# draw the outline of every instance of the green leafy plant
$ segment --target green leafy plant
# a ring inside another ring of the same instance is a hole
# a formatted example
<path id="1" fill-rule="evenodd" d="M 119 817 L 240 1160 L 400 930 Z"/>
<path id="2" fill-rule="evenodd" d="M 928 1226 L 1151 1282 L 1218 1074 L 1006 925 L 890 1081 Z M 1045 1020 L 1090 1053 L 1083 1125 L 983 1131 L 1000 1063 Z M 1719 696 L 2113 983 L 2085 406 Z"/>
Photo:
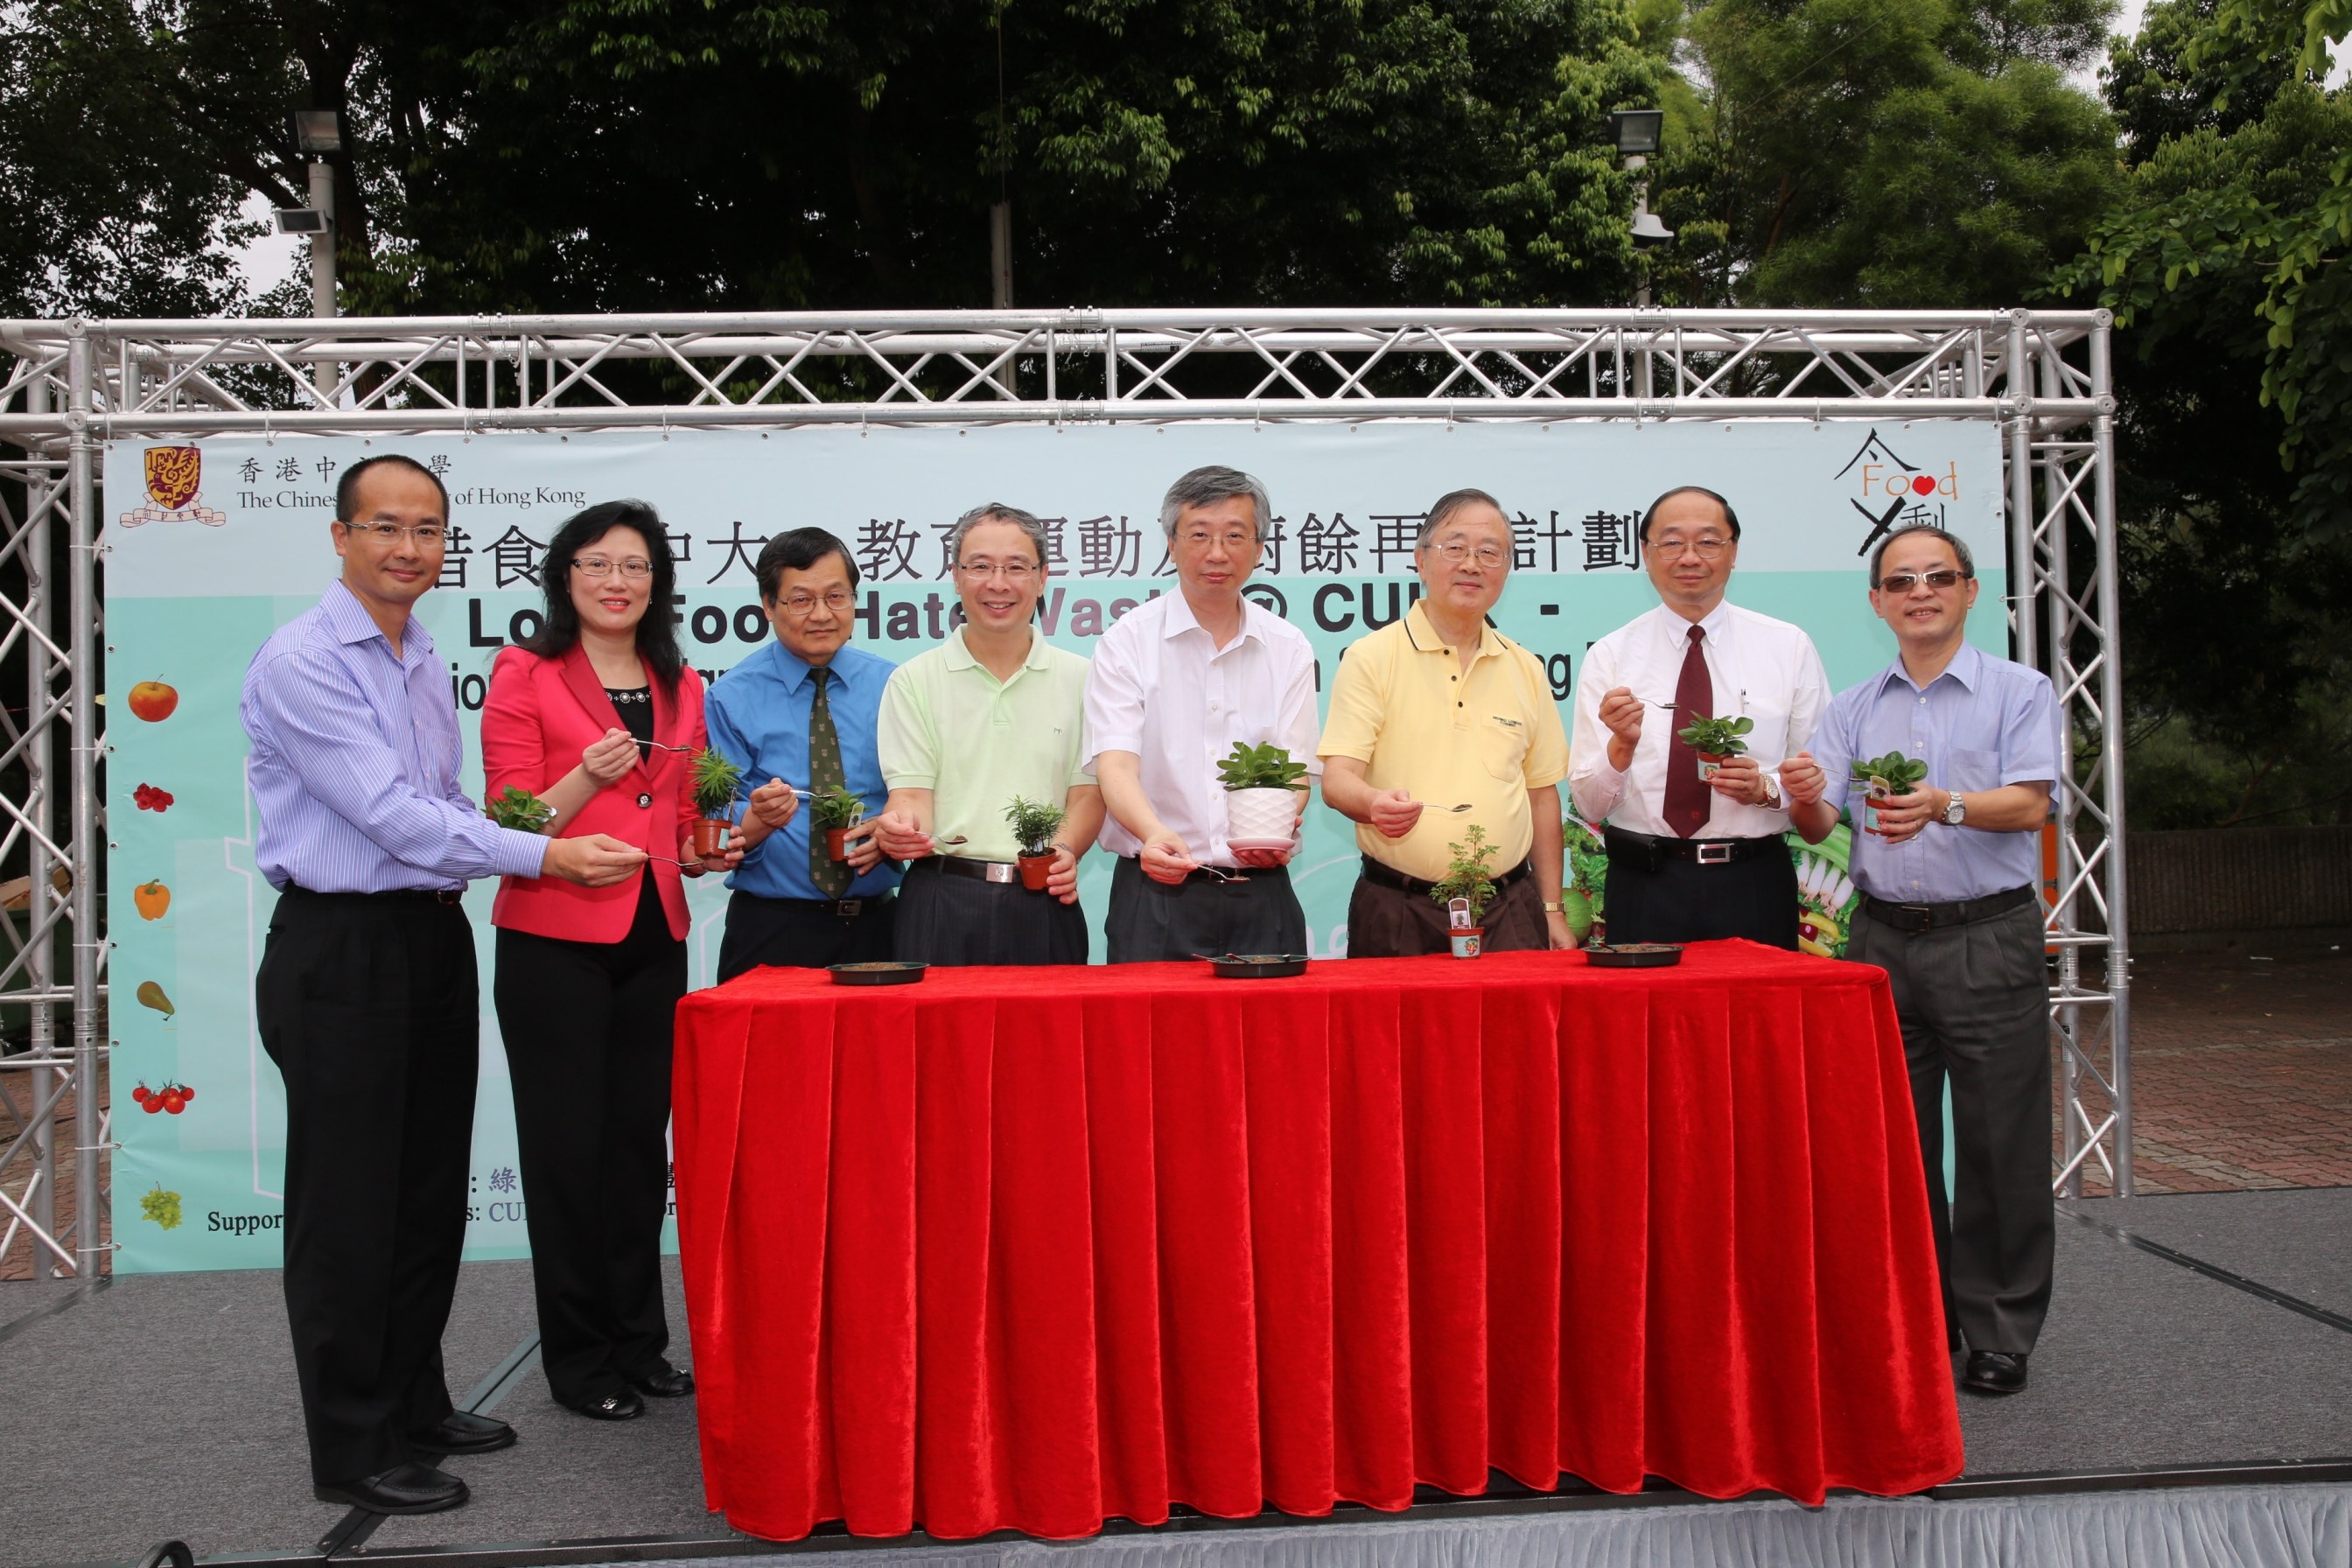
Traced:
<path id="1" fill-rule="evenodd" d="M 1021 854 L 1031 857 L 1051 853 L 1053 837 L 1066 819 L 1066 812 L 1061 806 L 1031 801 L 1016 795 L 1004 816 L 1021 847 Z"/>
<path id="2" fill-rule="evenodd" d="M 182 1197 L 178 1193 L 163 1189 L 159 1183 L 153 1189 L 141 1196 L 140 1205 L 142 1216 L 167 1231 L 177 1227 L 182 1222 Z"/>
<path id="3" fill-rule="evenodd" d="M 1702 754 L 1717 757 L 1727 757 L 1744 753 L 1747 749 L 1743 737 L 1754 729 L 1754 721 L 1744 716 L 1736 718 L 1704 718 L 1696 720 L 1677 736 Z"/>
<path id="4" fill-rule="evenodd" d="M 1236 742 L 1232 752 L 1219 763 L 1220 780 L 1227 791 L 1249 788 L 1275 788 L 1297 789 L 1307 773 L 1306 764 L 1293 761 L 1289 751 L 1270 742 L 1253 747 L 1244 742 Z"/>
<path id="5" fill-rule="evenodd" d="M 498 796 L 486 803 L 486 813 L 498 826 L 527 833 L 539 833 L 556 814 L 553 807 L 530 792 L 509 785 Z"/>
<path id="6" fill-rule="evenodd" d="M 1473 924 L 1478 924 L 1496 891 L 1490 863 L 1498 847 L 1486 843 L 1482 827 L 1474 824 L 1467 827 L 1465 839 L 1449 844 L 1450 859 L 1447 875 L 1431 887 L 1430 898 L 1443 905 L 1457 898 L 1467 899 Z"/>
<path id="7" fill-rule="evenodd" d="M 688 763 L 689 785 L 698 812 L 709 819 L 725 815 L 741 789 L 743 768 L 707 746 L 694 752 Z"/>
<path id="8" fill-rule="evenodd" d="M 864 799 L 843 787 L 814 793 L 809 800 L 813 821 L 817 831 L 830 831 L 853 827 L 863 820 L 866 809 Z"/>
<path id="9" fill-rule="evenodd" d="M 1924 762 L 1912 759 L 1899 752 L 1891 752 L 1880 758 L 1855 761 L 1850 765 L 1853 778 L 1886 795 L 1902 795 L 1913 793 L 1913 786 L 1924 781 L 1928 769 Z"/>

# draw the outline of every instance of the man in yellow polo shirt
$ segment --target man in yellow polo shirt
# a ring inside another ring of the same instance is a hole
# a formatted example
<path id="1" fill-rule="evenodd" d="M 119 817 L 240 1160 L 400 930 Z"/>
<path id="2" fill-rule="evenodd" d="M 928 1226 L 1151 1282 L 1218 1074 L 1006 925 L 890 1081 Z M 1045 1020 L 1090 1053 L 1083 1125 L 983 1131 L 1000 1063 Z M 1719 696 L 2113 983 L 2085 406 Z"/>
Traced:
<path id="1" fill-rule="evenodd" d="M 1031 620 L 1045 582 L 1045 530 L 1036 516 L 992 502 L 961 517 L 948 542 L 964 621 L 940 647 L 916 656 L 892 673 L 882 697 L 877 729 L 878 761 L 889 793 L 874 834 L 886 855 L 911 862 L 900 888 L 894 948 L 898 958 L 944 965 L 1085 963 L 1088 935 L 1076 900 L 1076 861 L 1092 845 L 1104 817 L 1101 794 L 1084 767 L 1082 721 L 1087 660 L 1048 646 Z M 1055 838 L 1055 859 L 1045 891 L 1027 891 L 1013 863 L 1021 847 L 1005 816 L 1015 797 L 1062 807 L 1066 816 Z"/>
<path id="2" fill-rule="evenodd" d="M 1363 867 L 1349 904 L 1348 950 L 1350 956 L 1398 956 L 1446 952 L 1447 912 L 1429 896 L 1432 883 L 1448 874 L 1451 848 L 1475 823 L 1495 847 L 1496 896 L 1483 916 L 1485 947 L 1498 951 L 1573 946 L 1561 906 L 1562 821 L 1558 785 L 1568 771 L 1567 740 L 1548 682 L 1535 656 L 1485 624 L 1506 585 L 1514 540 L 1500 503 L 1479 489 L 1449 492 L 1431 509 L 1418 536 L 1414 558 L 1424 595 L 1403 617 L 1347 648 L 1333 681 L 1328 718 L 1318 747 L 1328 803 L 1355 822 Z"/>

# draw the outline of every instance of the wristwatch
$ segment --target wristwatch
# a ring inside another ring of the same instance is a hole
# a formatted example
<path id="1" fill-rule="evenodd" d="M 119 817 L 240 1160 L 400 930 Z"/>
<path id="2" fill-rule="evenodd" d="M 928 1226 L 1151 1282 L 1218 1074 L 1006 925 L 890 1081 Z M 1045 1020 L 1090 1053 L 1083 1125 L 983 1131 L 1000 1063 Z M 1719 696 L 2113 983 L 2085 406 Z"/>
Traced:
<path id="1" fill-rule="evenodd" d="M 1781 805 L 1781 795 L 1777 776 L 1769 773 L 1761 774 L 1762 797 L 1759 804 L 1766 810 L 1779 810 Z"/>
<path id="2" fill-rule="evenodd" d="M 1948 805 L 1942 815 L 1942 820 L 1946 825 L 1958 827 L 1963 824 L 1967 810 L 1964 798 L 1955 791 L 1948 795 Z"/>
<path id="3" fill-rule="evenodd" d="M 1545 901 L 1542 905 L 1543 911 L 1548 914 L 1554 913 L 1564 913 L 1564 903 L 1560 901 Z"/>

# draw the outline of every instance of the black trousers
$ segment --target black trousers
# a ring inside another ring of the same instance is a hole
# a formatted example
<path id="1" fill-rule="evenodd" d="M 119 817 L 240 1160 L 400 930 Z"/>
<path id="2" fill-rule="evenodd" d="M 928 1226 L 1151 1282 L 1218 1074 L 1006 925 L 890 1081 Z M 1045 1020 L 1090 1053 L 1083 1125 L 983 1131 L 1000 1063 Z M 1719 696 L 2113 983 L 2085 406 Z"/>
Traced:
<path id="1" fill-rule="evenodd" d="M 1042 891 L 1030 891 L 1018 882 L 992 883 L 945 872 L 934 857 L 910 863 L 898 894 L 893 948 L 898 959 L 946 966 L 1083 964 L 1088 958 L 1088 934 L 1082 909 Z"/>
<path id="2" fill-rule="evenodd" d="M 718 966 L 718 981 L 722 984 L 756 966 L 823 967 L 836 963 L 880 962 L 893 958 L 896 897 L 858 900 L 858 914 L 847 916 L 835 912 L 838 906 L 826 902 L 769 899 L 738 889 L 730 895 Z"/>
<path id="3" fill-rule="evenodd" d="M 2052 1295 L 2055 1231 L 2052 1185 L 2051 1043 L 2043 934 L 2038 904 L 2031 902 L 1981 921 L 1927 932 L 1902 932 L 1861 911 L 1850 930 L 1845 957 L 1887 970 L 1905 1047 L 1944 1290 L 1947 1321 L 1975 1350 L 2026 1354 L 2033 1349 Z M 1944 1185 L 1944 1099 L 1948 1079 L 1952 1105 L 1955 1184 L 1948 1199 Z"/>
<path id="4" fill-rule="evenodd" d="M 1122 856 L 1116 866 L 1106 922 L 1107 955 L 1110 963 L 1184 960 L 1201 954 L 1304 954 L 1307 951 L 1305 920 L 1285 868 L 1255 870 L 1237 883 L 1198 875 L 1179 885 L 1163 884 L 1146 875 L 1136 858 Z"/>
<path id="5" fill-rule="evenodd" d="M 1412 892 L 1360 876 L 1353 889 L 1349 908 L 1348 956 L 1368 958 L 1442 954 L 1452 951 L 1447 910 L 1423 892 Z M 1539 888 L 1531 875 L 1523 876 L 1496 897 L 1482 916 L 1482 951 L 1549 951 L 1549 936 Z"/>
<path id="6" fill-rule="evenodd" d="M 1769 853 L 1725 864 L 1701 865 L 1686 860 L 1663 858 L 1653 870 L 1612 851 L 1606 872 L 1603 907 L 1610 942 L 1684 942 L 1739 937 L 1793 951 L 1798 947 L 1799 895 L 1792 857 L 1785 852 Z"/>
<path id="7" fill-rule="evenodd" d="M 494 998 L 509 1066 L 544 1372 L 555 1400 L 573 1406 L 622 1392 L 628 1380 L 664 1370 L 668 1339 L 659 1266 L 660 1234 L 667 1210 L 673 1016 L 688 978 L 686 943 L 672 937 L 652 876 L 646 872 L 632 928 L 617 944 L 562 940 L 501 928 L 498 932 Z"/>
<path id="8" fill-rule="evenodd" d="M 473 932 L 461 908 L 420 896 L 310 893 L 289 887 L 277 903 L 255 989 L 260 1039 L 284 1079 L 287 1104 L 283 1286 L 315 1481 L 338 1482 L 376 1474 L 412 1457 L 406 1435 L 432 1428 L 452 1410 L 440 1352 L 464 1242 L 478 1040 L 478 994 Z"/>

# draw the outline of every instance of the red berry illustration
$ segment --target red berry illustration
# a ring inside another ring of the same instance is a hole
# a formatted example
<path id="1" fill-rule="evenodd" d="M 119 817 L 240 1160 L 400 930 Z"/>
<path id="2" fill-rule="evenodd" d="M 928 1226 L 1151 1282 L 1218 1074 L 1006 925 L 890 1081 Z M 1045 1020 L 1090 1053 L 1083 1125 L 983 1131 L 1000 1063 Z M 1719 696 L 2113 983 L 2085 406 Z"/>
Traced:
<path id="1" fill-rule="evenodd" d="M 164 812 L 173 804 L 174 798 L 170 793 L 142 782 L 133 792 L 134 802 L 139 809 Z"/>

